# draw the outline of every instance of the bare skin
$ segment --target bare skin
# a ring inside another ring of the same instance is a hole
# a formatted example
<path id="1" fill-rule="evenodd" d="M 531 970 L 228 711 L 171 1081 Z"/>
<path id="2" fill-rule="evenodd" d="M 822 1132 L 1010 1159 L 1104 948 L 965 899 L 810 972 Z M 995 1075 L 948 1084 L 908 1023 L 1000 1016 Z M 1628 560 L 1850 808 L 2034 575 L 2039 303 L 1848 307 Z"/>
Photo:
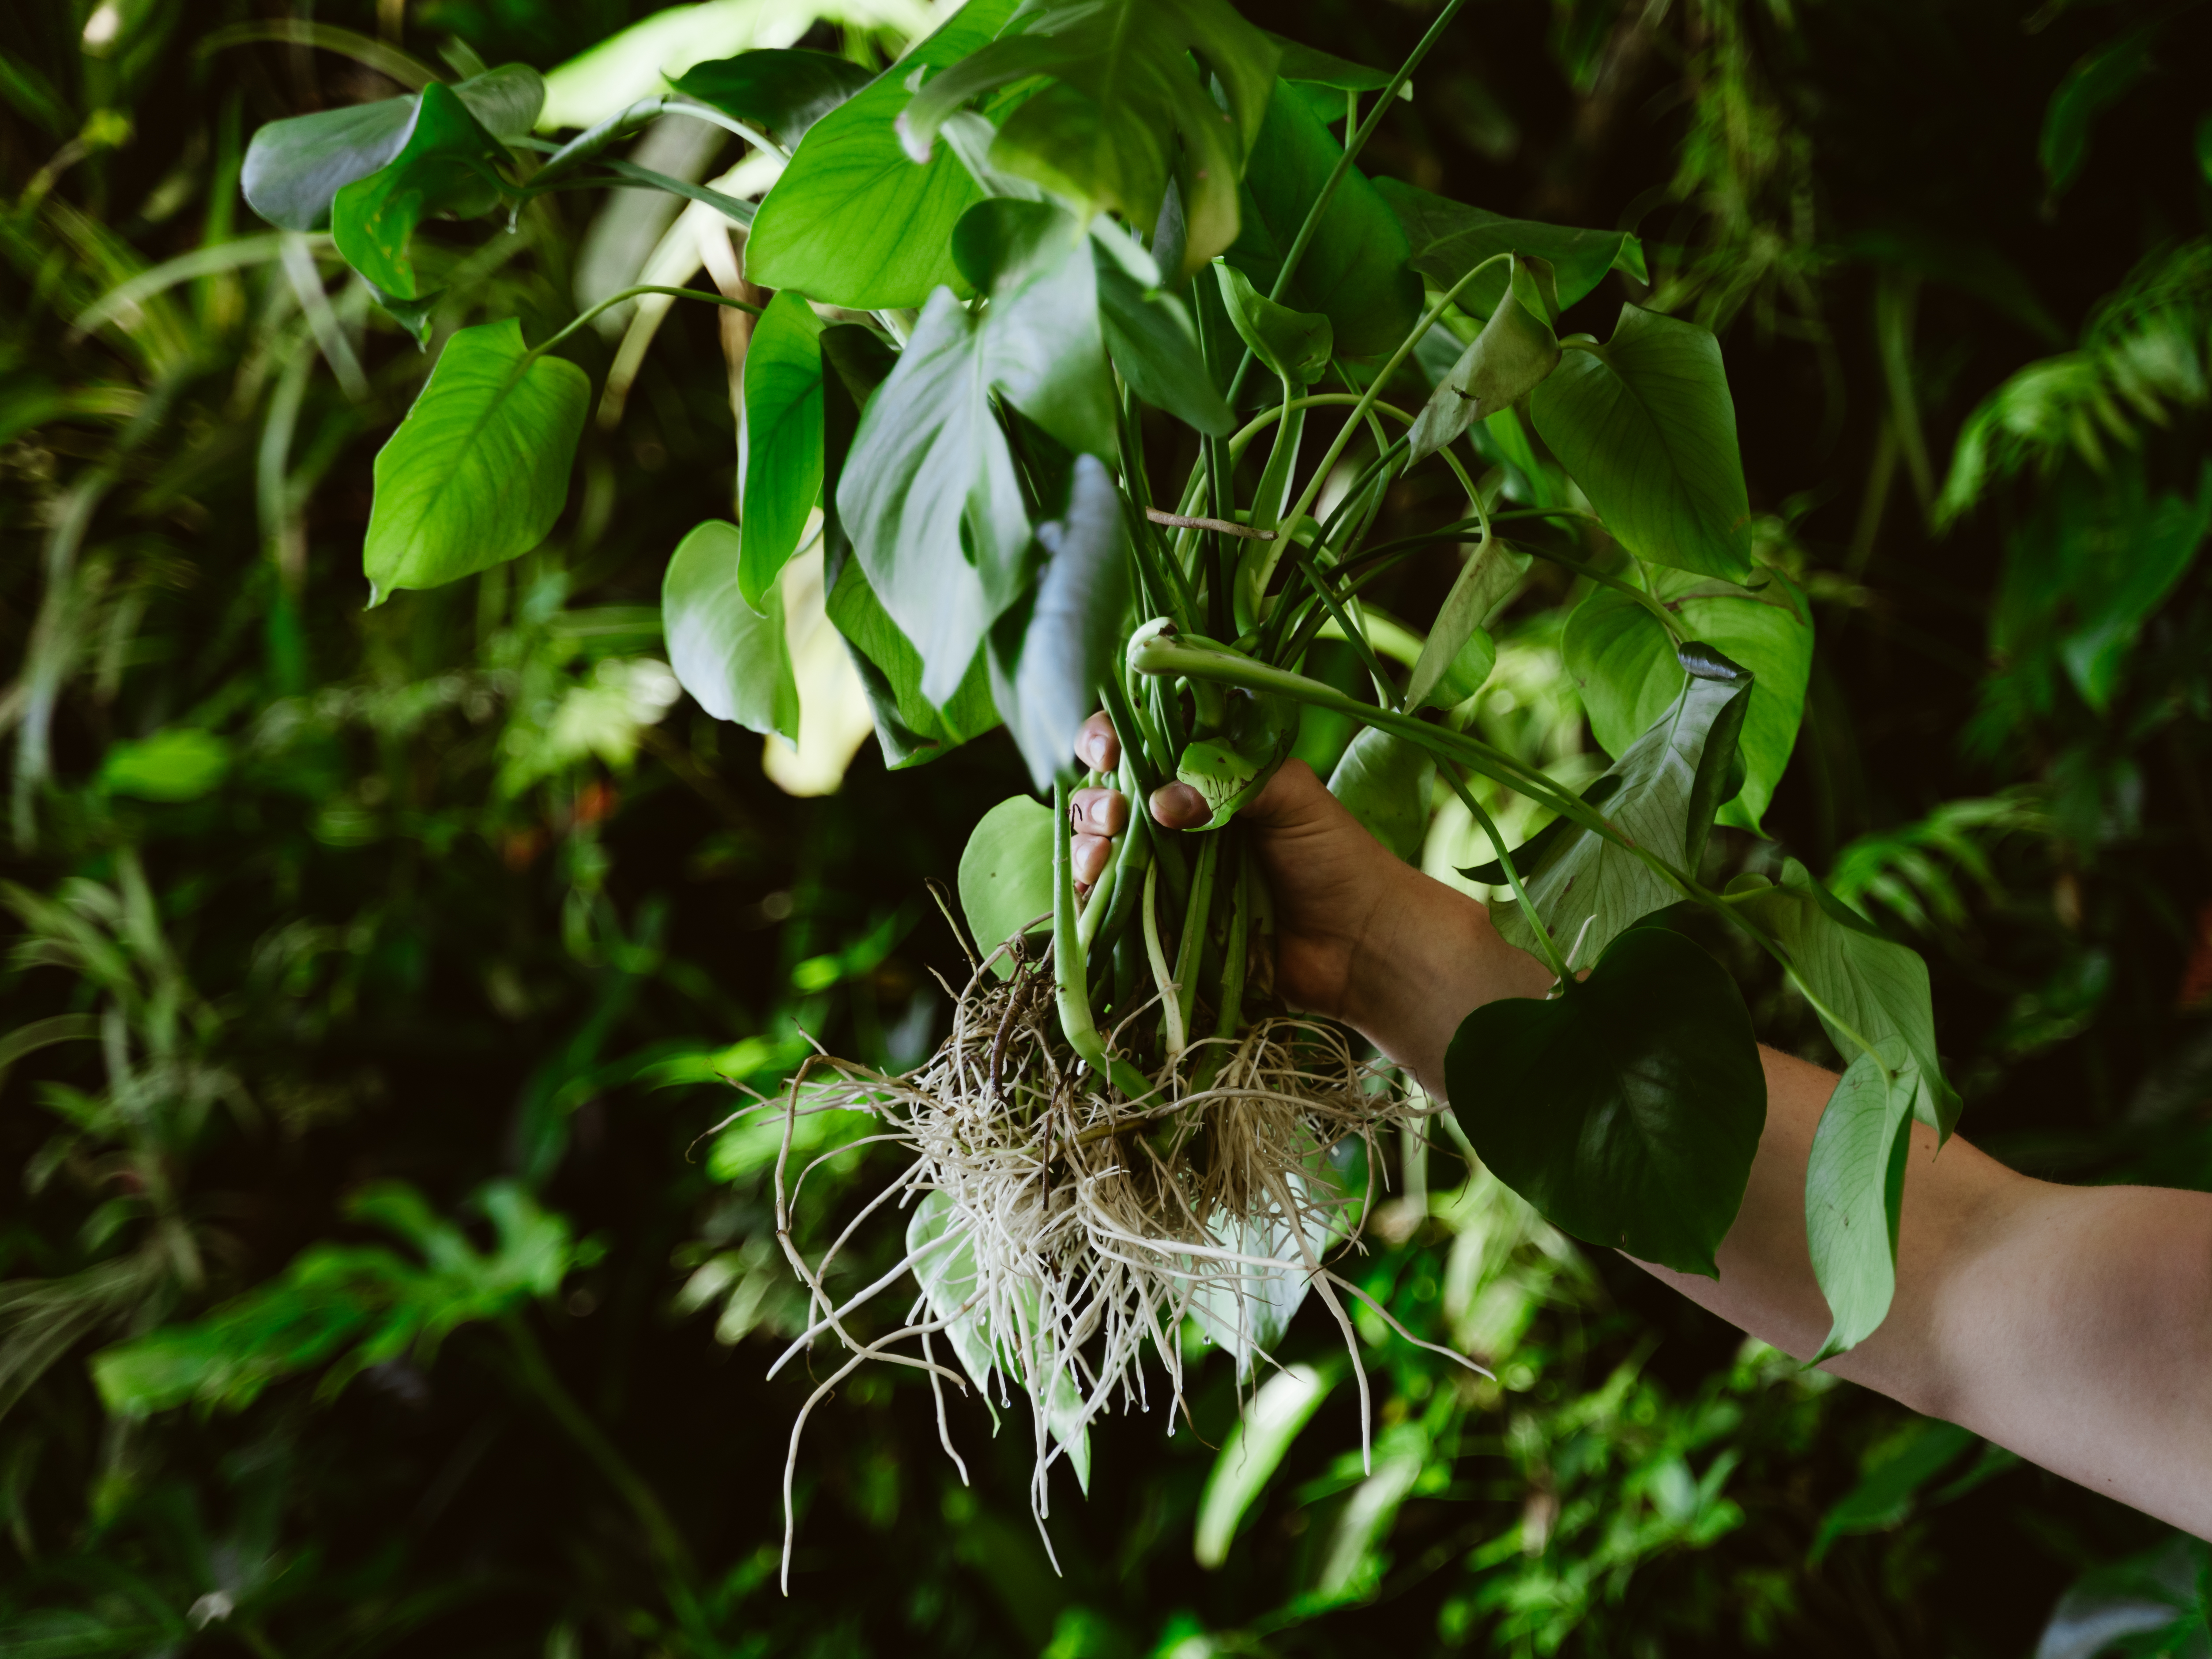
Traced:
<path id="1" fill-rule="evenodd" d="M 1934 1133 L 1917 1126 L 1904 1198 L 1896 1302 L 1878 1333 L 1825 1369 L 1975 1431 L 2034 1462 L 2201 1537 L 2212 1537 L 2212 1194 L 2133 1187 L 2066 1188 L 2019 1176 L 1955 1136 L 1937 1157 Z M 1243 815 L 1276 895 L 1279 986 L 1292 1005 L 1348 1022 L 1442 1099 L 1445 1048 L 1468 1012 L 1497 997 L 1546 995 L 1550 972 L 1497 934 L 1483 906 L 1397 860 L 1374 841 L 1302 763 L 1291 763 Z M 1717 1281 L 1638 1264 L 1730 1322 L 1800 1358 L 1816 1352 L 1830 1325 L 1806 1245 L 1802 1179 L 1814 1132 L 1837 1077 L 1815 1066 L 1762 1048 L 1769 1094 L 1766 1124 L 1740 1212 L 1717 1254 Z M 1073 798 L 1077 878 L 1095 880 L 1128 817 L 1126 799 L 1096 788 Z M 1207 816 L 1194 790 L 1170 783 L 1148 805 L 1162 825 L 1187 829 Z M 1115 732 L 1102 714 L 1078 738 L 1078 757 L 1102 771 L 1119 762 Z"/>

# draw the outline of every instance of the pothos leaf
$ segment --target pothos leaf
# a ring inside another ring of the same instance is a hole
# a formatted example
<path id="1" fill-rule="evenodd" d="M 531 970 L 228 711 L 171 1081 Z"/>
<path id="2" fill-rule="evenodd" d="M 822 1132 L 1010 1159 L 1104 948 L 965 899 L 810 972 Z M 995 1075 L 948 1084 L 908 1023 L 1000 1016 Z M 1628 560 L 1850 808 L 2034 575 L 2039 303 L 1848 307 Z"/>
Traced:
<path id="1" fill-rule="evenodd" d="M 978 340 L 984 373 L 991 385 L 1069 449 L 1105 458 L 1118 453 L 1114 393 L 1101 331 L 1095 265 L 1089 239 L 1073 216 L 1052 204 L 1001 198 L 981 202 L 963 216 L 954 230 L 951 246 L 956 264 L 972 285 L 989 296 Z"/>
<path id="2" fill-rule="evenodd" d="M 1475 422 L 1507 408 L 1528 393 L 1557 368 L 1562 353 L 1549 319 L 1526 306 L 1509 289 L 1479 333 L 1437 387 L 1412 427 L 1410 461 L 1418 461 L 1452 443 Z"/>
<path id="3" fill-rule="evenodd" d="M 364 545 L 364 566 L 375 605 L 396 589 L 433 587 L 516 557 L 538 544 L 550 530 L 566 499 L 569 470 L 589 399 L 589 380 L 577 366 L 559 357 L 528 356 L 518 319 L 510 319 L 458 331 L 447 343 L 416 403 L 374 460 L 374 497 Z"/>
<path id="4" fill-rule="evenodd" d="M 1679 694 L 1661 716 L 1584 794 L 1586 801 L 1602 794 L 1605 817 L 1636 847 L 1692 877 L 1727 782 L 1753 678 L 1748 672 L 1705 646 L 1681 646 L 1678 659 L 1686 675 Z M 1537 854 L 1516 862 L 1540 920 L 1571 965 L 1589 961 L 1640 919 L 1679 900 L 1680 891 L 1629 849 L 1579 824 L 1570 824 Z M 1528 920 L 1516 907 L 1499 919 L 1500 933 L 1524 949 L 1534 943 Z"/>
<path id="5" fill-rule="evenodd" d="M 1256 1499 L 1301 1430 L 1327 1397 L 1333 1377 L 1313 1366 L 1298 1363 L 1273 1374 L 1254 1394 L 1250 1404 L 1217 1455 L 1200 1497 L 1194 1531 L 1194 1551 L 1200 1565 L 1212 1569 L 1224 1563 L 1241 1518 Z"/>
<path id="6" fill-rule="evenodd" d="M 1460 571 L 1423 646 L 1408 684 L 1406 707 L 1416 710 L 1433 702 L 1443 706 L 1457 702 L 1478 690 L 1495 662 L 1496 650 L 1483 630 L 1488 618 L 1518 586 L 1530 562 L 1530 556 L 1494 539 L 1482 544 Z M 1488 665 L 1464 663 L 1462 659 L 1478 641 L 1488 645 Z M 1483 668 L 1479 675 L 1470 671 L 1479 665 Z"/>
<path id="7" fill-rule="evenodd" d="M 1791 754 L 1802 715 L 1814 643 L 1810 607 L 1802 594 L 1779 573 L 1764 572 L 1767 586 L 1759 592 L 1659 568 L 1647 570 L 1651 590 L 1692 637 L 1709 642 L 1753 672 L 1757 682 L 1747 707 L 1740 743 L 1747 774 L 1741 793 L 1723 805 L 1720 821 L 1755 832 Z M 1598 741 L 1609 753 L 1620 754 L 1656 717 L 1675 691 L 1674 639 L 1649 609 L 1615 588 L 1598 586 L 1569 616 L 1562 647 Z"/>
<path id="8" fill-rule="evenodd" d="M 1750 510 L 1737 443 L 1735 419 L 1717 342 L 1709 330 L 1626 305 L 1610 342 L 1571 349 L 1530 397 L 1534 426 L 1620 542 L 1640 559 L 1735 581 L 1748 580 Z"/>
<path id="9" fill-rule="evenodd" d="M 995 165 L 1041 183 L 1092 211 L 1112 207 L 1132 224 L 1149 228 L 1158 219 L 1170 177 L 1179 177 L 1187 228 L 1183 275 L 1229 246 L 1237 231 L 1237 182 L 1264 117 L 1278 52 L 1272 43 L 1223 0 L 1051 0 L 1026 12 L 1022 32 L 1000 37 L 926 83 L 898 118 L 900 135 L 915 160 L 927 161 L 939 125 L 969 99 L 1031 76 L 1047 76 L 1051 84 L 1021 104 L 1004 124 L 990 154 Z M 1194 52 L 1212 73 L 1227 100 L 1227 119 L 1188 62 Z"/>
<path id="10" fill-rule="evenodd" d="M 1243 272 L 1224 260 L 1217 260 L 1213 265 L 1224 307 L 1236 331 L 1267 369 L 1297 387 L 1310 384 L 1327 370 L 1334 348 L 1333 325 L 1327 315 L 1301 312 L 1261 295 Z"/>
<path id="11" fill-rule="evenodd" d="M 762 611 L 780 573 L 798 547 L 806 520 L 821 491 L 824 459 L 822 323 L 800 295 L 783 289 L 772 297 L 747 346 L 743 364 L 744 441 L 740 453 L 743 553 L 735 574 L 746 605 Z"/>
<path id="12" fill-rule="evenodd" d="M 787 148 L 795 147 L 815 123 L 860 92 L 876 77 L 843 56 L 799 49 L 761 49 L 695 64 L 670 82 L 677 90 L 768 132 Z"/>
<path id="13" fill-rule="evenodd" d="M 1013 796 L 998 804 L 980 820 L 968 840 L 958 866 L 957 883 L 963 912 L 979 951 L 986 956 L 1031 922 L 1048 927 L 1053 905 L 1053 852 L 1055 827 L 1051 809 L 1029 796 Z M 1001 965 L 1000 977 L 1010 971 Z"/>
<path id="14" fill-rule="evenodd" d="M 1555 1225 L 1580 1239 L 1686 1273 L 1718 1276 L 1713 1254 L 1737 1213 L 1766 1115 L 1765 1076 L 1748 1014 L 1730 976 L 1689 939 L 1661 927 L 1636 927 L 1618 937 L 1583 982 L 1566 981 L 1550 1001 L 1503 998 L 1478 1008 L 1462 1022 L 1446 1054 L 1449 1099 L 1484 1163 Z"/>
<path id="15" fill-rule="evenodd" d="M 1559 306 L 1568 307 L 1594 291 L 1609 270 L 1618 270 L 1642 283 L 1649 279 L 1639 240 L 1630 233 L 1583 230 L 1508 218 L 1452 201 L 1392 179 L 1377 179 L 1376 186 L 1410 238 L 1412 267 L 1438 289 L 1448 289 L 1486 260 L 1500 252 L 1516 252 L 1546 259 L 1557 271 Z M 1462 291 L 1460 304 L 1473 314 L 1487 318 L 1508 288 L 1507 273 L 1499 265 Z"/>
<path id="16" fill-rule="evenodd" d="M 1419 745 L 1372 726 L 1359 731 L 1328 781 L 1330 791 L 1376 839 L 1403 861 L 1418 862 L 1429 818 L 1430 799 L 1437 769 L 1433 756 Z"/>
<path id="17" fill-rule="evenodd" d="M 1823 1109 L 1808 1157 L 1805 1188 L 1808 1243 L 1814 1273 L 1832 1314 L 1832 1330 L 1808 1364 L 1816 1364 L 1856 1346 L 1875 1331 L 1887 1315 L 1895 1291 L 1895 1258 L 1917 1073 L 1903 1044 L 1892 1038 L 1875 1053 L 1862 1053 L 1850 1064 Z"/>
<path id="18" fill-rule="evenodd" d="M 1109 355 L 1130 388 L 1144 401 L 1208 435 L 1226 436 L 1236 429 L 1235 418 L 1207 373 L 1189 313 L 1180 299 L 1159 288 L 1159 273 L 1146 255 L 1140 268 L 1104 238 L 1094 236 L 1093 247 L 1101 328 Z"/>
<path id="19" fill-rule="evenodd" d="M 742 586 L 743 543 L 738 526 L 712 520 L 694 528 L 676 548 L 664 578 L 663 619 L 671 667 L 685 690 L 711 715 L 762 732 L 778 732 L 795 744 L 799 738 L 799 706 L 797 684 L 787 644 L 781 586 L 771 581 L 757 608 Z"/>

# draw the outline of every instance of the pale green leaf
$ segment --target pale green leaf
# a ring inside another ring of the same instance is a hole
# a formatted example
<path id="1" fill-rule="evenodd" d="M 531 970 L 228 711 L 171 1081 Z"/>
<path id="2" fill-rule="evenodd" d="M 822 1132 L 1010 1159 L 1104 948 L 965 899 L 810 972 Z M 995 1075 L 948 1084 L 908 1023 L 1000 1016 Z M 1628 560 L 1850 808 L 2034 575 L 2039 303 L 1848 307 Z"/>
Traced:
<path id="1" fill-rule="evenodd" d="M 743 371 L 744 428 L 740 470 L 743 552 L 737 573 L 745 602 L 756 610 L 763 609 L 781 571 L 798 548 L 808 518 L 821 492 L 824 465 L 823 366 L 820 319 L 799 295 L 785 289 L 772 297 L 746 348 Z"/>
<path id="2" fill-rule="evenodd" d="M 1874 1333 L 1886 1318 L 1894 1294 L 1898 1231 L 1918 1073 L 1901 1042 L 1891 1037 L 1875 1053 L 1861 1053 L 1848 1066 L 1824 1108 L 1810 1150 L 1805 1182 L 1807 1237 L 1815 1277 L 1832 1314 L 1831 1331 L 1808 1364 L 1816 1364 L 1855 1346 Z"/>
<path id="3" fill-rule="evenodd" d="M 800 707 L 794 672 L 787 650 L 781 586 L 771 581 L 757 611 L 742 590 L 743 541 L 738 527 L 722 520 L 708 520 L 689 532 L 672 556 L 664 580 L 662 608 L 670 665 L 684 689 L 710 714 L 762 732 L 776 732 L 797 744 Z"/>

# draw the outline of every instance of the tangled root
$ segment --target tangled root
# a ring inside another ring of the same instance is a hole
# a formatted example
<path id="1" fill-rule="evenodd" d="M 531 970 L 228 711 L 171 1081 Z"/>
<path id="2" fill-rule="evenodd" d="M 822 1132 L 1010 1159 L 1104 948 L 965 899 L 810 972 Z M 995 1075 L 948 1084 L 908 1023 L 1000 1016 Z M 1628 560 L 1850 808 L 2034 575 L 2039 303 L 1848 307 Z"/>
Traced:
<path id="1" fill-rule="evenodd" d="M 1369 1389 L 1341 1291 L 1356 1296 L 1413 1341 L 1375 1300 L 1324 1265 L 1323 1254 L 1356 1246 L 1374 1190 L 1346 1190 L 1334 1177 L 1352 1143 L 1373 1151 L 1378 1132 L 1419 1122 L 1440 1109 L 1356 1055 L 1339 1027 L 1287 1015 L 1261 1019 L 1238 1036 L 1194 1042 L 1150 1074 L 1151 1094 L 1129 1100 L 1079 1064 L 1060 1036 L 1048 978 L 1032 969 L 1001 981 L 989 972 L 1002 946 L 957 1000 L 951 1034 L 923 1066 L 896 1077 L 820 1054 L 808 1062 L 785 1092 L 785 1141 L 775 1168 L 778 1240 L 810 1295 L 809 1324 L 769 1371 L 770 1376 L 823 1335 L 835 1335 L 849 1357 L 813 1391 L 794 1423 L 784 1478 L 786 1590 L 792 1545 L 792 1489 L 799 1439 L 811 1410 L 869 1359 L 917 1367 L 930 1375 L 944 1449 L 968 1479 L 945 1419 L 943 1382 L 1028 1396 L 1036 1444 L 1030 1507 L 1042 1533 L 1050 1464 L 1066 1456 L 1087 1486 L 1089 1424 L 1113 1404 L 1150 1409 L 1141 1352 L 1148 1342 L 1165 1370 L 1170 1419 L 1183 1401 L 1181 1329 L 1187 1316 L 1236 1355 L 1243 1378 L 1311 1288 L 1342 1329 L 1358 1385 L 1365 1453 Z M 866 1110 L 883 1127 L 868 1140 L 899 1145 L 913 1156 L 906 1170 L 863 1207 L 817 1261 L 807 1261 L 792 1239 L 792 1218 L 813 1164 L 793 1177 L 788 1165 L 798 1117 L 825 1110 Z M 838 1255 L 870 1217 L 889 1206 L 912 1210 L 902 1260 L 841 1304 L 824 1285 Z M 911 1273 L 924 1289 L 896 1329 L 864 1336 L 847 1322 Z M 939 1358 L 936 1338 L 951 1348 L 957 1367 Z"/>

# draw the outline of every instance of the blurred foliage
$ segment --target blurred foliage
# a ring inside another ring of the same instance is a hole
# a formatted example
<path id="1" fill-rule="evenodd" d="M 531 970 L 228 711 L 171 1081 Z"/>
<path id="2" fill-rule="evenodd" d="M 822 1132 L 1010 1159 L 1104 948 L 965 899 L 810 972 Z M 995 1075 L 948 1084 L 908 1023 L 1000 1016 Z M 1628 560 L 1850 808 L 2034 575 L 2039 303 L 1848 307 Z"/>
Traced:
<path id="1" fill-rule="evenodd" d="M 2191 1651 L 2206 1638 L 2203 1553 L 2112 1504 L 1767 1350 L 1549 1230 L 1448 1142 L 1405 1146 L 1356 1278 L 1417 1336 L 1456 1342 L 1497 1373 L 1474 1380 L 1359 1315 L 1378 1410 L 1371 1468 L 1325 1314 L 1308 1309 L 1283 1346 L 1324 1391 L 1208 1570 L 1193 1558 L 1193 1522 L 1238 1408 L 1227 1363 L 1204 1367 L 1189 1422 L 1109 1422 L 1090 1499 L 1056 1494 L 1057 1576 L 1027 1520 L 1024 1451 L 973 1401 L 947 1408 L 963 1484 L 921 1378 L 857 1378 L 822 1409 L 794 1476 L 802 1526 L 790 1600 L 773 1584 L 787 1429 L 813 1384 L 802 1362 L 761 1380 L 804 1311 L 774 1237 L 774 1119 L 723 1122 L 737 1083 L 773 1091 L 815 1040 L 892 1066 L 927 1051 L 959 955 L 921 891 L 1022 771 L 1003 737 L 892 778 L 869 749 L 827 797 L 783 794 L 757 744 L 674 697 L 655 599 L 676 538 L 732 507 L 732 326 L 663 307 L 574 344 L 603 395 L 554 536 L 514 566 L 366 612 L 358 563 L 371 460 L 428 364 L 313 236 L 258 225 L 236 187 L 246 140 L 262 121 L 394 91 L 359 58 L 233 26 L 283 14 L 228 0 L 27 0 L 0 11 L 0 696 L 9 769 L 2 1162 L 21 1182 L 0 1220 L 0 1654 L 1026 1654 L 1100 1656 L 1333 1653 L 2002 1655 L 2048 1654 Z M 2212 1186 L 2212 592 L 2205 574 L 2212 179 L 2191 64 L 2212 53 L 2202 9 L 1834 0 L 1515 0 L 1449 36 L 1371 151 L 1376 167 L 1508 213 L 1639 228 L 1655 283 L 1584 301 L 1583 326 L 1630 296 L 1723 328 L 1765 557 L 1813 597 L 1820 637 L 1806 729 L 1759 842 L 1725 831 L 1710 856 L 1771 871 L 1786 848 L 1932 957 L 1942 1041 L 1977 1142 L 2040 1175 Z M 540 198 L 513 228 L 417 242 L 440 331 L 517 311 L 537 339 L 641 268 L 699 270 L 652 196 Z M 312 19 L 459 75 L 513 58 L 551 69 L 633 19 L 625 0 L 325 0 Z M 1553 695 L 1560 617 L 1579 595 L 1555 569 L 1502 625 L 1485 733 L 1577 781 L 1596 768 L 1577 710 Z M 1425 9 L 1304 0 L 1269 25 L 1362 63 L 1396 62 Z M 871 1150 L 829 1117 L 803 1125 L 820 1227 L 842 1226 L 869 1188 Z M 1768 1041 L 1829 1060 L 1809 1012 L 1739 962 Z M 816 14 L 719 0 L 683 27 L 782 41 Z M 805 38 L 875 64 L 906 11 L 859 11 Z M 1444 555 L 1373 595 L 1385 615 L 1428 616 L 1453 575 Z M 1538 501 L 1561 483 L 1526 439 L 1492 457 L 1508 493 Z M 1439 810 L 1424 861 L 1439 874 L 1474 860 L 1461 807 Z M 1310 719 L 1299 752 L 1326 770 L 1347 733 Z M 1389 511 L 1415 526 L 1457 510 L 1408 486 Z"/>

